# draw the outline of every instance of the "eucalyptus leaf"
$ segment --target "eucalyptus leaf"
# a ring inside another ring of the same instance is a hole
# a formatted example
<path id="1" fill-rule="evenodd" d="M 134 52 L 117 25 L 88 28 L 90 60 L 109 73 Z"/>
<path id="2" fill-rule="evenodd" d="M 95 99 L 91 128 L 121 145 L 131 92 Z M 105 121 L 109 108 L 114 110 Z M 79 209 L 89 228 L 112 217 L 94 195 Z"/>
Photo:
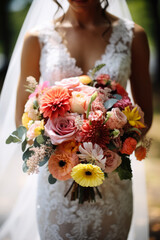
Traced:
<path id="1" fill-rule="evenodd" d="M 52 175 L 51 173 L 48 178 L 48 182 L 51 184 L 55 184 L 57 180 L 58 179 L 55 179 Z"/>
<path id="2" fill-rule="evenodd" d="M 30 147 L 23 153 L 22 158 L 24 161 L 29 159 L 30 156 L 31 158 L 31 156 L 34 152 L 29 149 L 32 147 Z"/>
<path id="3" fill-rule="evenodd" d="M 44 161 L 40 161 L 39 164 L 40 167 L 47 163 L 49 159 L 49 157 L 50 156 L 46 155 L 43 160 Z"/>
<path id="4" fill-rule="evenodd" d="M 28 167 L 25 160 L 22 166 L 22 169 L 25 174 L 28 170 Z"/>
<path id="5" fill-rule="evenodd" d="M 25 139 L 22 144 L 22 151 L 24 152 L 26 148 L 27 143 L 27 139 Z"/>
<path id="6" fill-rule="evenodd" d="M 22 126 L 18 127 L 13 133 L 12 131 L 11 135 L 7 138 L 6 143 L 6 144 L 15 143 L 19 143 L 23 141 L 25 139 L 27 130 L 24 126 Z"/>
<path id="7" fill-rule="evenodd" d="M 7 139 L 6 142 L 6 144 L 15 143 L 19 143 L 22 141 L 20 139 L 15 136 L 10 135 Z"/>
<path id="8" fill-rule="evenodd" d="M 40 135 L 36 137 L 36 139 L 37 143 L 42 144 L 46 141 L 45 140 L 43 136 L 44 135 Z"/>
<path id="9" fill-rule="evenodd" d="M 26 127 L 22 126 L 19 126 L 16 131 L 15 131 L 11 134 L 14 135 L 18 137 L 20 139 L 22 139 L 23 135 L 26 135 L 27 130 Z"/>
<path id="10" fill-rule="evenodd" d="M 104 107 L 107 109 L 109 109 L 119 100 L 112 98 L 110 99 L 109 99 L 104 103 Z"/>
<path id="11" fill-rule="evenodd" d="M 122 98 L 122 96 L 118 94 L 114 94 L 113 96 L 118 100 L 121 100 Z"/>

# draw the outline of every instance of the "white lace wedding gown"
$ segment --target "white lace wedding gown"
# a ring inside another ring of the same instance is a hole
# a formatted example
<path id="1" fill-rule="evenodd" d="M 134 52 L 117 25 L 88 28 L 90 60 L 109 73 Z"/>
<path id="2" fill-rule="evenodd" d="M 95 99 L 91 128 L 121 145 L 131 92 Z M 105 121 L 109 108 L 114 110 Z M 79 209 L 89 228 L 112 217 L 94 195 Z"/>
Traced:
<path id="1" fill-rule="evenodd" d="M 90 203 L 78 204 L 78 200 L 74 201 L 70 201 L 70 194 L 66 197 L 64 197 L 73 180 L 63 181 L 58 181 L 53 185 L 48 184 L 48 171 L 45 165 L 41 170 L 38 181 L 37 210 L 37 216 L 41 240 L 99 240 L 126 240 L 128 235 L 132 216 L 132 181 L 128 180 L 121 181 L 116 173 L 111 174 L 99 188 L 103 196 L 102 200 L 96 195 L 96 203 Z M 76 60 L 71 57 L 66 47 L 62 42 L 62 39 L 52 24 L 47 24 L 46 26 L 39 29 L 38 34 L 42 49 L 41 52 L 40 66 L 41 74 L 41 81 L 49 81 L 52 85 L 56 81 L 66 78 L 83 74 L 82 69 L 76 66 Z M 107 65 L 98 73 L 107 73 L 112 77 L 110 78 L 119 81 L 125 88 L 131 71 L 131 46 L 133 34 L 134 23 L 125 19 L 120 19 L 118 22 L 113 28 L 109 43 L 106 47 L 106 49 L 100 60 L 96 61 L 95 65 L 104 63 Z"/>

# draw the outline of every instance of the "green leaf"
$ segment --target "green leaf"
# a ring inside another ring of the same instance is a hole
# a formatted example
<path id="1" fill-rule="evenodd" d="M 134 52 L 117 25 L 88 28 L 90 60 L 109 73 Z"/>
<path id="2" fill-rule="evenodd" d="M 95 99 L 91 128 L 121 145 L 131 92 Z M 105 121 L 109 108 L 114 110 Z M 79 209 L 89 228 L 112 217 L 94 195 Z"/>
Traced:
<path id="1" fill-rule="evenodd" d="M 105 66 L 107 64 L 101 64 L 99 65 L 98 65 L 92 69 L 91 74 L 92 77 L 94 78 L 95 73 Z"/>
<path id="2" fill-rule="evenodd" d="M 15 143 L 20 143 L 25 139 L 27 130 L 24 126 L 21 126 L 17 128 L 16 131 L 12 132 L 12 134 L 7 138 L 6 143 L 6 144 Z"/>
<path id="3" fill-rule="evenodd" d="M 29 149 L 32 147 L 30 147 L 23 153 L 22 158 L 24 161 L 29 159 L 30 156 L 31 158 L 31 156 L 34 152 Z"/>
<path id="4" fill-rule="evenodd" d="M 109 99 L 104 103 L 104 107 L 107 109 L 109 109 L 119 100 L 112 98 L 110 99 Z"/>
<path id="5" fill-rule="evenodd" d="M 18 137 L 20 139 L 22 139 L 24 135 L 26 135 L 27 130 L 26 127 L 22 126 L 19 126 L 16 131 L 15 131 L 11 134 L 14 135 Z"/>
<path id="6" fill-rule="evenodd" d="M 40 135 L 36 137 L 37 143 L 42 144 L 45 142 L 45 138 L 44 140 L 43 135 Z"/>
<path id="7" fill-rule="evenodd" d="M 47 163 L 49 159 L 49 157 L 50 156 L 46 155 L 43 160 L 44 161 L 39 162 L 39 165 L 40 167 Z"/>
<path id="8" fill-rule="evenodd" d="M 112 150 L 116 149 L 116 147 L 111 141 L 110 143 L 106 145 L 108 149 L 112 151 Z"/>
<path id="9" fill-rule="evenodd" d="M 122 158 L 122 162 L 120 166 L 118 167 L 116 171 L 117 171 L 121 180 L 126 179 L 130 179 L 131 181 L 132 176 L 132 172 L 130 160 L 128 156 L 121 155 L 123 156 L 121 156 Z"/>
<path id="10" fill-rule="evenodd" d="M 27 143 L 27 139 L 25 139 L 22 144 L 22 151 L 24 152 L 26 148 Z"/>
<path id="11" fill-rule="evenodd" d="M 51 173 L 48 178 L 48 182 L 51 184 L 55 184 L 57 180 L 58 179 L 55 179 L 52 175 Z"/>
<path id="12" fill-rule="evenodd" d="M 132 128 L 126 131 L 129 132 L 138 132 L 141 136 L 142 132 L 137 128 Z"/>
<path id="13" fill-rule="evenodd" d="M 33 107 L 34 109 L 38 109 L 39 107 L 38 101 L 36 99 L 33 103 Z"/>
<path id="14" fill-rule="evenodd" d="M 41 134 L 42 135 L 37 136 L 34 141 L 34 146 L 36 147 L 40 147 L 41 144 L 46 144 L 47 139 L 50 139 L 46 136 Z"/>
<path id="15" fill-rule="evenodd" d="M 7 138 L 6 143 L 6 144 L 15 143 L 20 143 L 22 141 L 18 139 L 18 138 L 11 135 Z"/>
<path id="16" fill-rule="evenodd" d="M 86 116 L 87 119 L 89 115 L 89 113 L 91 109 L 92 102 L 96 99 L 98 94 L 97 91 L 93 93 L 91 97 L 90 101 L 88 105 Z"/>
<path id="17" fill-rule="evenodd" d="M 28 170 L 28 167 L 25 160 L 22 166 L 22 169 L 25 174 Z"/>

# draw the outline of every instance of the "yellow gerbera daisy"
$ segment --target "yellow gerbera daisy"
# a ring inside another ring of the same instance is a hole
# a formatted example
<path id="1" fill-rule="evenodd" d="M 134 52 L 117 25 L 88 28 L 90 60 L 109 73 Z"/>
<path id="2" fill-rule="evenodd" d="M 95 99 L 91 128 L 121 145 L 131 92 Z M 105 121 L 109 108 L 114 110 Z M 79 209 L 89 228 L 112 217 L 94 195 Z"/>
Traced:
<path id="1" fill-rule="evenodd" d="M 72 168 L 72 170 L 71 175 L 74 180 L 81 186 L 86 187 L 94 187 L 98 186 L 102 184 L 104 180 L 104 174 L 100 168 L 101 167 L 95 166 L 97 165 L 87 164 L 79 164 Z"/>
<path id="2" fill-rule="evenodd" d="M 136 107 L 131 110 L 129 106 L 128 106 L 122 111 L 126 116 L 130 125 L 134 127 L 141 128 L 145 128 L 145 125 L 140 121 L 141 119 L 141 117 L 137 109 L 137 107 Z"/>

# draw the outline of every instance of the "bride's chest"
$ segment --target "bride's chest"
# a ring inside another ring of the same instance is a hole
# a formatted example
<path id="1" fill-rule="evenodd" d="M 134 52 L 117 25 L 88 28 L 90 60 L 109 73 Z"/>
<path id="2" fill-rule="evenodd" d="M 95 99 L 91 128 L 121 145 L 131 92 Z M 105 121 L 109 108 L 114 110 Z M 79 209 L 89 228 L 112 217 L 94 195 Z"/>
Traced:
<path id="1" fill-rule="evenodd" d="M 52 85 L 56 81 L 65 78 L 89 73 L 89 70 L 95 66 L 102 63 L 106 64 L 99 73 L 106 73 L 110 75 L 112 79 L 119 81 L 124 87 L 126 84 L 126 82 L 130 74 L 131 56 L 131 52 L 130 48 L 132 36 L 131 28 L 130 26 L 130 31 L 124 30 L 124 25 L 122 29 L 122 23 L 120 20 L 119 26 L 114 28 L 110 37 L 109 42 L 106 46 L 96 46 L 96 36 L 93 40 L 93 44 L 86 50 L 86 46 L 84 46 L 83 41 L 79 41 L 81 44 L 77 46 L 77 52 L 76 49 L 76 44 L 72 42 L 69 43 L 73 45 L 73 47 L 63 43 L 62 38 L 57 31 L 49 29 L 41 33 L 40 40 L 42 48 L 41 47 L 40 69 L 43 81 L 48 80 Z"/>

